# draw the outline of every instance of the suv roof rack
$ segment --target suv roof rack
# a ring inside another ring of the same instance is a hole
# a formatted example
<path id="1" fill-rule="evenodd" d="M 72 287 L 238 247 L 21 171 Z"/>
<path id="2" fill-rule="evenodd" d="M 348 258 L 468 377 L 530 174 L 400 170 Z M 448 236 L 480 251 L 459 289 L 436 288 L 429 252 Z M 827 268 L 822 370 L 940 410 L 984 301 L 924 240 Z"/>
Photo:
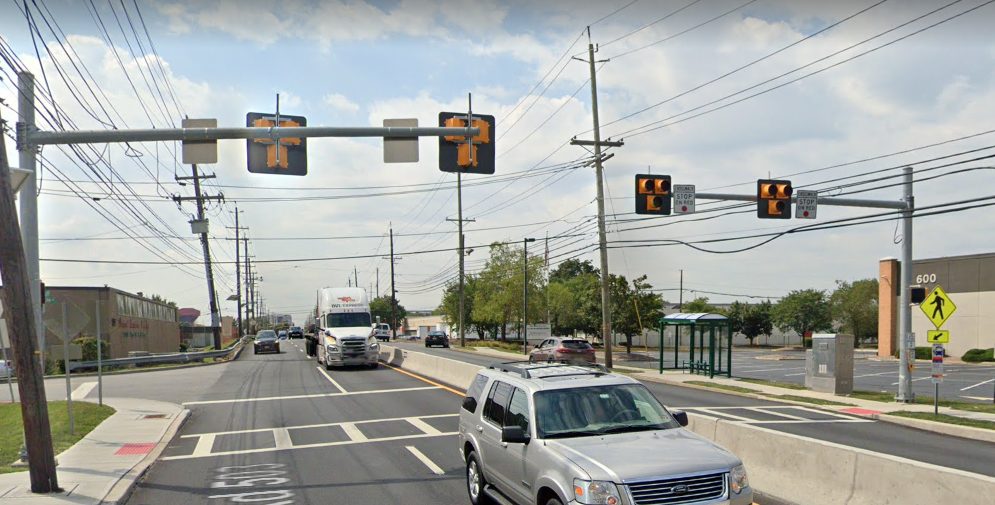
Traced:
<path id="1" fill-rule="evenodd" d="M 536 370 L 563 368 L 569 367 L 591 369 L 580 372 L 573 370 L 566 373 L 552 374 L 543 374 L 542 378 L 584 375 L 594 375 L 599 376 L 611 373 L 604 365 L 586 362 L 563 360 L 545 364 L 538 364 L 527 361 L 514 361 L 495 363 L 487 368 L 512 373 L 517 373 L 523 378 L 533 378 L 532 372 Z"/>

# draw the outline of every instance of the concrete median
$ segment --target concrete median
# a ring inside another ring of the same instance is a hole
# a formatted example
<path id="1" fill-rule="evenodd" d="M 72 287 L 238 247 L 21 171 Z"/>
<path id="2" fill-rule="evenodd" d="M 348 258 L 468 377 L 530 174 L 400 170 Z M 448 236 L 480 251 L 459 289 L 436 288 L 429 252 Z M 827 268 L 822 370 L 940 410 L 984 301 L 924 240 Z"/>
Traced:
<path id="1" fill-rule="evenodd" d="M 995 478 L 970 473 L 837 444 L 690 413 L 688 429 L 719 444 L 742 459 L 749 473 L 752 486 L 765 494 L 795 503 L 833 505 L 936 504 L 942 503 L 995 505 Z M 389 346 L 382 346 L 381 359 L 388 364 L 465 389 L 469 387 L 480 366 Z"/>

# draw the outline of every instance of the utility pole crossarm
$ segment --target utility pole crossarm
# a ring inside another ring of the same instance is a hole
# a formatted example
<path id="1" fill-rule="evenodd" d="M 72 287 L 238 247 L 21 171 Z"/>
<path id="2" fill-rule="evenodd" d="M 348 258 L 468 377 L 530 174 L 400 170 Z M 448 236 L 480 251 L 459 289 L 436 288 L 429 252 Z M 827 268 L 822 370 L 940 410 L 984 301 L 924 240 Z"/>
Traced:
<path id="1" fill-rule="evenodd" d="M 612 140 L 600 141 L 595 140 L 593 141 L 583 140 L 579 140 L 575 138 L 570 140 L 570 145 L 586 146 L 609 147 L 620 147 L 624 146 L 624 142 L 622 140 L 618 141 L 610 141 Z"/>

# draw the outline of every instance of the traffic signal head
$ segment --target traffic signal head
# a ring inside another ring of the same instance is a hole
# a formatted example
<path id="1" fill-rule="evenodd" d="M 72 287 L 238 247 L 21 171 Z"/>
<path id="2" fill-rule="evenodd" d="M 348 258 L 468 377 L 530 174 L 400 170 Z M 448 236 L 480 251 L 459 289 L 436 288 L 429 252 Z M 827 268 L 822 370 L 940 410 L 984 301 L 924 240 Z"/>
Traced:
<path id="1" fill-rule="evenodd" d="M 640 174 L 635 177 L 636 189 L 636 214 L 671 215 L 671 176 L 667 175 L 658 175 Z"/>
<path id="2" fill-rule="evenodd" d="M 791 197 L 793 190 L 790 181 L 782 180 L 758 180 L 757 185 L 757 214 L 759 218 L 772 219 L 791 219 Z"/>
<path id="3" fill-rule="evenodd" d="M 472 142 L 468 142 L 464 135 L 450 135 L 439 138 L 439 166 L 441 171 L 481 174 L 495 174 L 495 158 L 494 135 L 495 120 L 493 116 L 479 115 L 474 114 L 469 126 L 479 128 L 480 132 L 472 138 Z M 439 116 L 439 127 L 463 128 L 467 126 L 467 113 L 442 112 Z"/>

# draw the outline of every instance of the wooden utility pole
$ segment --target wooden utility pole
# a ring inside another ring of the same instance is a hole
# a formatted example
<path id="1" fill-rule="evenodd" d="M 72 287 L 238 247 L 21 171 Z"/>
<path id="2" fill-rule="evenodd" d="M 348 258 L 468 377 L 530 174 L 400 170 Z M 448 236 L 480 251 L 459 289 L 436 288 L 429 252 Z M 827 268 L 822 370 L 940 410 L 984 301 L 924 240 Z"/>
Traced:
<path id="1" fill-rule="evenodd" d="M 210 254 L 207 226 L 207 221 L 204 216 L 204 200 L 216 200 L 223 201 L 223 195 L 213 196 L 202 195 L 200 181 L 204 179 L 216 178 L 216 175 L 199 175 L 197 164 L 192 164 L 192 177 L 176 177 L 176 181 L 193 180 L 195 191 L 195 197 L 186 197 L 174 196 L 173 200 L 179 203 L 188 200 L 195 200 L 197 205 L 197 221 L 203 228 L 199 234 L 202 244 L 209 297 L 214 346 L 215 350 L 220 350 L 223 344 L 221 334 L 220 313 L 216 293 Z"/>
<path id="2" fill-rule="evenodd" d="M 390 229 L 390 246 L 391 268 L 391 321 L 392 341 L 397 339 L 396 329 L 397 327 L 396 310 L 396 299 L 395 278 L 394 265 L 395 259 L 394 254 L 393 235 L 392 226 Z"/>
<path id="3" fill-rule="evenodd" d="M 56 467 L 41 364 L 35 357 L 39 352 L 35 339 L 36 331 L 34 304 L 40 303 L 40 299 L 34 299 L 30 294 L 28 271 L 15 204 L 9 164 L 2 132 L 3 121 L 0 121 L 0 274 L 2 278 L 6 325 L 15 359 L 21 408 L 28 459 L 31 488 L 32 493 L 44 493 L 61 492 L 57 482 Z"/>

